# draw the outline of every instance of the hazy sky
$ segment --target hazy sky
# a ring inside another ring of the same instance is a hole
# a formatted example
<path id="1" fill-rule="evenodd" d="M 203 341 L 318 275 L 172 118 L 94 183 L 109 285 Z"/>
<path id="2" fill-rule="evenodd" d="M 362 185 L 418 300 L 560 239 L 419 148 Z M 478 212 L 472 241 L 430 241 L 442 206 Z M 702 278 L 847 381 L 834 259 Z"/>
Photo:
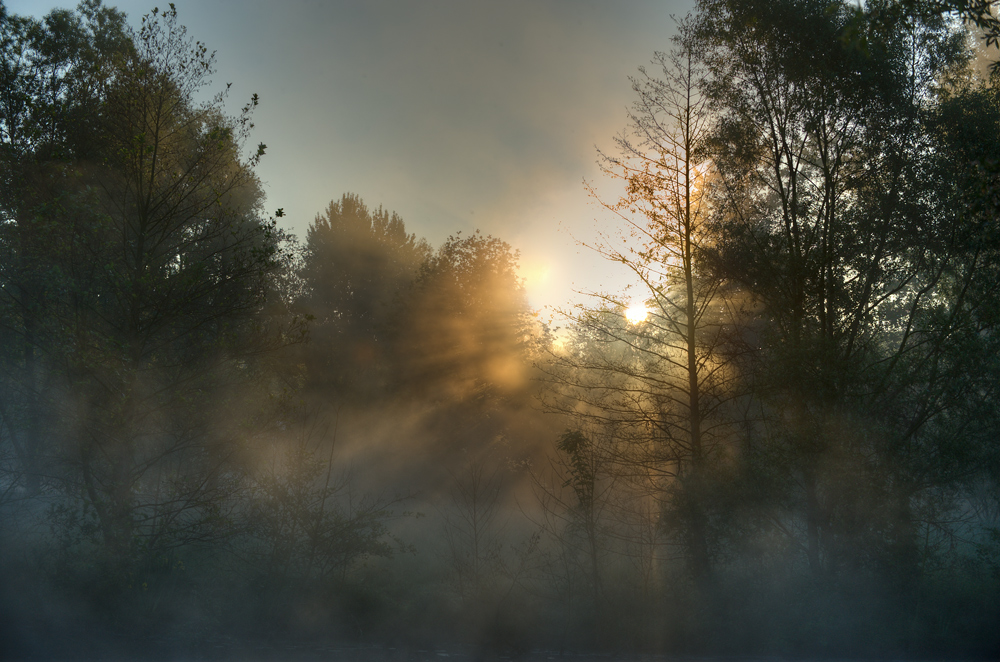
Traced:
<path id="1" fill-rule="evenodd" d="M 629 78 L 659 50 L 668 50 L 674 27 L 671 15 L 681 16 L 691 8 L 688 0 L 591 1 L 587 0 L 482 2 L 443 0 L 321 2 L 304 0 L 178 0 L 175 4 L 189 34 L 217 52 L 216 90 L 231 82 L 231 108 L 236 111 L 254 91 L 261 96 L 253 141 L 267 143 L 268 151 L 257 172 L 265 183 L 268 209 L 284 208 L 286 226 L 302 239 L 314 216 L 345 191 L 360 194 L 371 207 L 383 206 L 400 214 L 410 230 L 437 246 L 450 234 L 477 230 L 502 238 L 518 249 L 532 307 L 566 305 L 576 290 L 620 290 L 628 278 L 576 241 L 593 241 L 599 230 L 614 234 L 614 222 L 588 197 L 582 181 L 592 181 L 612 199 L 616 187 L 599 173 L 596 148 L 613 149 L 612 137 L 624 128 L 632 94 Z M 6 0 L 12 13 L 41 15 L 60 4 L 45 0 Z M 133 25 L 157 3 L 148 0 L 108 2 L 127 12 Z"/>

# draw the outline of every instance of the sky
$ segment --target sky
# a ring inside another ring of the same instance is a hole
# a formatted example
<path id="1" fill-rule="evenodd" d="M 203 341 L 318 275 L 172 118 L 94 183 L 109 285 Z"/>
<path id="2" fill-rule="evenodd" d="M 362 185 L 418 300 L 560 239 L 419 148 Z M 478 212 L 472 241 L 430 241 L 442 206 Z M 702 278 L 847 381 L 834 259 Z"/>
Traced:
<path id="1" fill-rule="evenodd" d="M 598 150 L 614 153 L 613 137 L 625 128 L 633 94 L 629 79 L 659 51 L 669 50 L 675 22 L 692 8 L 692 0 L 502 0 L 321 1 L 315 0 L 179 0 L 174 3 L 189 35 L 217 53 L 212 92 L 231 84 L 229 107 L 234 114 L 254 92 L 260 95 L 253 140 L 268 145 L 257 171 L 265 186 L 268 210 L 284 209 L 283 225 L 302 240 L 314 217 L 345 192 L 358 193 L 368 205 L 398 212 L 411 232 L 437 246 L 459 230 L 465 236 L 476 230 L 501 238 L 520 251 L 521 272 L 532 308 L 547 313 L 587 299 L 579 292 L 621 292 L 630 281 L 622 266 L 606 262 L 590 248 L 604 233 L 614 242 L 618 224 L 587 192 L 584 182 L 591 182 L 602 198 L 614 202 L 619 186 L 599 171 Z M 73 6 L 48 0 L 4 0 L 11 13 L 42 16 L 54 7 Z M 156 5 L 156 0 L 105 2 L 126 12 L 133 26 Z"/>

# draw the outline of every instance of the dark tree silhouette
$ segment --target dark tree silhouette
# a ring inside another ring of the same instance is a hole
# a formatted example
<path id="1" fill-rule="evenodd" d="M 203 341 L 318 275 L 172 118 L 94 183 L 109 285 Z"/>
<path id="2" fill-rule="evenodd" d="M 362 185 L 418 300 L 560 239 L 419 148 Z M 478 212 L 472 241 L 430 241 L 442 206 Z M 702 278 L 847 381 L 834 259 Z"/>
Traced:
<path id="1" fill-rule="evenodd" d="M 349 397 L 374 394 L 387 386 L 392 325 L 404 303 L 403 297 L 430 253 L 427 243 L 407 233 L 402 218 L 381 208 L 371 211 L 357 195 L 346 194 L 338 201 L 332 201 L 325 212 L 317 216 L 307 234 L 300 274 L 305 289 L 299 305 L 313 317 L 310 344 L 304 350 L 310 388 L 320 391 L 331 388 L 338 396 Z"/>
<path id="2" fill-rule="evenodd" d="M 971 364 L 991 355 L 992 330 L 976 314 L 991 295 L 994 267 L 990 215 L 971 213 L 974 201 L 943 172 L 970 170 L 955 161 L 954 140 L 931 127 L 946 99 L 982 94 L 964 73 L 968 60 L 964 32 L 944 18 L 899 16 L 890 26 L 875 4 L 864 15 L 865 49 L 844 36 L 858 28 L 858 14 L 845 6 L 809 2 L 739 3 L 703 2 L 699 19 L 712 77 L 707 91 L 719 116 L 710 153 L 720 173 L 713 186 L 716 271 L 740 290 L 746 300 L 744 374 L 751 375 L 770 421 L 757 432 L 769 439 L 771 469 L 786 472 L 790 513 L 782 528 L 802 517 L 806 560 L 817 577 L 863 567 L 874 568 L 908 592 L 927 563 L 921 541 L 965 507 L 955 491 L 990 454 L 988 440 L 997 422 L 981 407 L 992 391 L 992 367 L 970 377 Z"/>
<path id="3" fill-rule="evenodd" d="M 212 59 L 203 46 L 188 39 L 173 10 L 148 14 L 135 32 L 123 27 L 120 13 L 85 3 L 82 15 L 59 11 L 27 32 L 38 36 L 37 51 L 21 51 L 42 62 L 60 51 L 46 44 L 72 43 L 79 36 L 85 47 L 69 53 L 78 60 L 52 62 L 50 76 L 62 89 L 54 99 L 22 94 L 23 101 L 52 121 L 52 130 L 7 152 L 6 167 L 23 174 L 25 163 L 41 163 L 48 175 L 32 186 L 27 176 L 6 198 L 8 221 L 3 225 L 5 329 L 20 340 L 4 382 L 4 395 L 18 393 L 21 400 L 5 400 L 3 414 L 12 443 L 20 434 L 35 438 L 45 416 L 45 474 L 58 494 L 57 521 L 75 531 L 77 546 L 92 546 L 107 571 L 103 578 L 120 589 L 135 585 L 133 573 L 182 545 L 211 540 L 226 533 L 228 497 L 238 486 L 230 471 L 242 451 L 241 386 L 256 380 L 254 356 L 285 341 L 280 330 L 269 330 L 262 316 L 283 262 L 280 231 L 260 213 L 261 190 L 252 170 L 264 149 L 243 155 L 256 95 L 237 118 L 223 115 L 221 95 L 201 106 L 194 99 L 212 73 Z M 18 468 L 30 478 L 38 472 L 37 453 Z"/>

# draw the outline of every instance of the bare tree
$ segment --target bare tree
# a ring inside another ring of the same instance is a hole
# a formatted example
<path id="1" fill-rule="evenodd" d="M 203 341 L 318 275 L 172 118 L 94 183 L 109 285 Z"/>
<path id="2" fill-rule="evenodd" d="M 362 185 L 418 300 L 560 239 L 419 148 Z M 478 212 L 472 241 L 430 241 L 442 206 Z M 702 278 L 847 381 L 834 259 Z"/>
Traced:
<path id="1" fill-rule="evenodd" d="M 503 480 L 498 467 L 488 469 L 483 463 L 475 462 L 470 465 L 464 476 L 453 476 L 452 506 L 444 511 L 445 536 L 448 546 L 449 560 L 457 580 L 460 597 L 464 605 L 471 605 L 481 600 L 484 592 L 488 591 L 496 580 L 501 566 L 501 555 L 506 522 L 501 520 Z"/>
<path id="2" fill-rule="evenodd" d="M 701 268 L 702 253 L 712 238 L 705 229 L 708 211 L 705 182 L 710 170 L 699 151 L 711 125 L 708 105 L 700 90 L 703 73 L 691 24 L 681 21 L 673 52 L 656 54 L 657 75 L 642 69 L 632 85 L 638 98 L 631 112 L 629 130 L 617 138 L 619 156 L 604 156 L 604 171 L 625 183 L 626 193 L 617 203 L 607 205 L 641 246 L 632 250 L 622 241 L 608 241 L 596 248 L 610 260 L 629 268 L 641 284 L 641 296 L 631 307 L 621 296 L 597 295 L 597 307 L 581 307 L 570 313 L 576 338 L 564 351 L 555 353 L 548 374 L 558 393 L 547 400 L 549 407 L 600 425 L 616 425 L 619 435 L 629 439 L 617 461 L 633 481 L 645 481 L 647 493 L 659 495 L 662 506 L 672 512 L 685 540 L 689 571 L 701 583 L 712 574 L 706 479 L 709 465 L 724 449 L 728 421 L 720 414 L 731 397 L 729 387 L 732 376 L 722 351 L 726 341 L 726 304 L 720 296 L 720 283 Z"/>

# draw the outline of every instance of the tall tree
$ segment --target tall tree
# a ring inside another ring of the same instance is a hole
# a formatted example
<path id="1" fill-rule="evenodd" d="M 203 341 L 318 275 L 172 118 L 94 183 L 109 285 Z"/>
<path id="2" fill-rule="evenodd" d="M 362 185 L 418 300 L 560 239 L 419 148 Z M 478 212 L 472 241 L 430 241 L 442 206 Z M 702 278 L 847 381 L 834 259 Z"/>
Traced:
<path id="1" fill-rule="evenodd" d="M 308 231 L 300 275 L 305 290 L 300 300 L 301 307 L 314 317 L 311 330 L 311 343 L 305 349 L 310 387 L 319 391 L 331 387 L 337 395 L 371 394 L 386 386 L 390 354 L 390 331 L 403 303 L 403 297 L 430 253 L 428 245 L 407 232 L 400 216 L 380 208 L 371 211 L 357 195 L 346 194 L 338 201 L 332 201 L 325 212 L 318 215 Z"/>
<path id="2" fill-rule="evenodd" d="M 629 268 L 642 284 L 636 310 L 620 313 L 625 304 L 615 297 L 601 297 L 597 309 L 585 307 L 572 317 L 582 341 L 572 352 L 555 353 L 553 377 L 563 385 L 562 398 L 572 392 L 574 397 L 552 401 L 556 409 L 613 425 L 630 436 L 622 470 L 647 482 L 643 489 L 656 497 L 677 528 L 669 533 L 683 538 L 689 571 L 698 582 L 707 582 L 711 572 L 708 493 L 710 467 L 723 451 L 725 438 L 720 410 L 729 401 L 727 367 L 719 352 L 725 341 L 718 280 L 710 278 L 701 265 L 702 254 L 712 238 L 705 228 L 709 208 L 704 198 L 710 165 L 700 153 L 712 119 L 700 88 L 703 70 L 691 24 L 681 21 L 673 52 L 656 54 L 654 75 L 642 68 L 633 85 L 637 98 L 631 113 L 629 130 L 617 139 L 620 155 L 604 159 L 607 173 L 625 181 L 626 194 L 611 208 L 641 243 L 639 250 L 621 250 L 617 241 L 598 249 L 610 260 Z"/>
<path id="3" fill-rule="evenodd" d="M 48 302 L 65 289 L 64 272 L 51 268 L 53 256 L 59 265 L 73 243 L 52 211 L 62 205 L 72 205 L 70 187 L 62 187 L 59 182 L 79 179 L 74 163 L 96 160 L 99 147 L 95 127 L 101 115 L 99 90 L 107 76 L 109 62 L 133 49 L 125 28 L 123 13 L 86 1 L 77 12 L 56 9 L 41 20 L 13 15 L 0 5 L 0 48 L 3 52 L 0 73 L 0 207 L 4 222 L 0 229 L 0 245 L 5 253 L 0 269 L 3 347 L 0 353 L 4 384 L 0 399 L 3 433 L 16 452 L 20 475 L 31 494 L 39 493 L 44 475 L 52 470 L 46 459 L 52 452 L 44 432 L 43 393 L 48 389 L 45 350 L 60 341 L 47 332 L 46 320 L 52 313 Z"/>
<path id="4" fill-rule="evenodd" d="M 958 448 L 982 447 L 977 439 L 959 440 L 938 426 L 961 410 L 959 362 L 945 357 L 965 333 L 969 288 L 992 271 L 982 247 L 975 248 L 986 217 L 973 218 L 936 173 L 946 152 L 927 125 L 933 109 L 967 61 L 964 32 L 945 19 L 903 17 L 886 26 L 880 5 L 868 5 L 862 17 L 845 5 L 821 2 L 737 3 L 703 2 L 698 18 L 712 74 L 708 92 L 718 116 L 711 152 L 719 173 L 713 189 L 716 272 L 739 288 L 751 304 L 745 319 L 747 368 L 768 405 L 771 448 L 779 447 L 792 486 L 790 508 L 803 518 L 807 564 L 819 575 L 861 565 L 880 568 L 908 584 L 918 572 L 917 522 L 943 520 L 940 498 L 969 467 Z M 863 29 L 864 47 L 848 36 Z"/>
<path id="5" fill-rule="evenodd" d="M 261 191 L 252 169 L 264 149 L 243 155 L 256 96 L 235 119 L 223 115 L 221 95 L 200 106 L 195 99 L 212 73 L 212 58 L 202 44 L 190 42 L 173 8 L 145 16 L 139 28 L 113 40 L 94 37 L 88 41 L 97 50 L 116 45 L 93 65 L 74 70 L 84 81 L 63 94 L 92 103 L 88 132 L 68 132 L 58 177 L 35 189 L 35 198 L 16 191 L 10 199 L 22 210 L 3 228 L 13 236 L 37 238 L 28 262 L 48 279 L 32 289 L 4 287 L 4 294 L 21 313 L 11 321 L 33 351 L 36 369 L 8 386 L 41 397 L 54 457 L 49 470 L 72 505 L 95 517 L 98 546 L 122 583 L 132 562 L 219 533 L 226 492 L 236 484 L 229 472 L 240 451 L 239 387 L 254 374 L 254 356 L 282 340 L 268 331 L 261 316 L 283 259 L 274 221 L 261 218 Z M 121 15 L 89 2 L 80 9 L 91 25 L 104 26 L 113 18 L 121 28 Z M 28 254 L 24 241 L 4 242 L 5 264 L 23 265 Z M 81 24 L 77 15 L 62 13 L 46 24 L 53 30 Z M 32 272 L 8 271 L 11 283 L 32 282 Z M 31 148 L 35 159 L 46 144 Z M 33 426 L 30 410 L 25 428 Z M 38 375 L 47 379 L 43 392 Z"/>

